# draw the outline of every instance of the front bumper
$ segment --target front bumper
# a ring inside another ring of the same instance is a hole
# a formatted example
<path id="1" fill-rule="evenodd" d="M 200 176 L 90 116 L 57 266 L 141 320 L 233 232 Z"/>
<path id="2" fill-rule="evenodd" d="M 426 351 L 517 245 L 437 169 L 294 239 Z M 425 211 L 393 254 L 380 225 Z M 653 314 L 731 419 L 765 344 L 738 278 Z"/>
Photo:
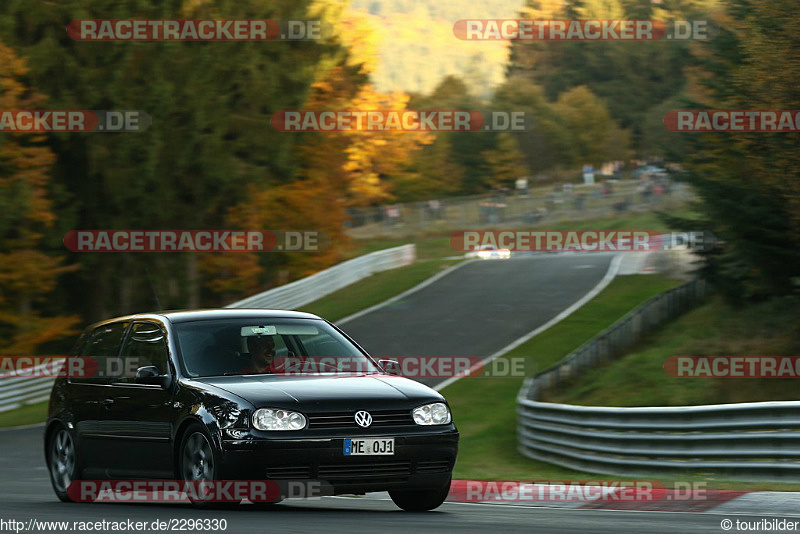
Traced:
<path id="1" fill-rule="evenodd" d="M 378 434 L 372 433 L 361 435 L 356 431 L 348 438 L 395 438 L 395 454 L 384 456 L 345 456 L 343 452 L 345 436 L 227 440 L 222 441 L 222 469 L 224 478 L 232 480 L 266 479 L 280 481 L 320 481 L 336 494 L 407 489 L 439 489 L 450 480 L 458 449 L 459 433 L 452 424 L 442 430 L 394 433 L 390 431 Z"/>

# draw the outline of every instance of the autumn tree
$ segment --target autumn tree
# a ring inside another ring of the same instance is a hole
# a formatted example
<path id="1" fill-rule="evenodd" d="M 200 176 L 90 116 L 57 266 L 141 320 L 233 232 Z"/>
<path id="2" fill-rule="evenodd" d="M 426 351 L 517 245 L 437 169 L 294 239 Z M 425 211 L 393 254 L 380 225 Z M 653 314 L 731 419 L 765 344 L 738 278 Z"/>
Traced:
<path id="1" fill-rule="evenodd" d="M 569 155 L 571 151 L 571 142 L 562 119 L 552 104 L 545 95 L 544 88 L 521 76 L 515 76 L 497 89 L 492 102 L 493 108 L 523 112 L 531 126 L 526 131 L 513 134 L 525 159 L 527 168 L 534 174 L 556 168 L 568 167 L 574 164 Z"/>
<path id="2" fill-rule="evenodd" d="M 514 180 L 528 175 L 528 170 L 524 162 L 524 157 L 520 151 L 516 134 L 506 133 L 499 133 L 497 138 L 496 147 L 486 152 L 485 156 L 492 169 L 492 176 L 489 181 L 493 186 L 504 187 L 514 187 Z"/>
<path id="3" fill-rule="evenodd" d="M 46 304 L 60 275 L 69 268 L 62 266 L 62 258 L 48 255 L 38 250 L 44 231 L 53 224 L 54 218 L 48 192 L 51 169 L 55 160 L 54 153 L 46 146 L 43 134 L 0 133 L 0 264 L 0 354 L 19 355 L 32 355 L 43 345 L 72 334 L 78 318 L 74 316 L 48 316 Z M 29 69 L 25 63 L 11 48 L 0 42 L 0 110 L 35 109 L 43 104 L 44 97 L 24 84 L 23 80 Z"/>
<path id="4" fill-rule="evenodd" d="M 70 40 L 64 29 L 65 21 L 84 18 L 138 19 L 314 19 L 319 2 L 300 0 L 221 2 L 209 0 L 142 0 L 110 4 L 103 0 L 67 0 L 55 3 L 39 0 L 0 2 L 0 36 L 29 60 L 31 82 L 49 97 L 48 106 L 54 109 L 141 109 L 154 119 L 147 132 L 110 134 L 57 134 L 48 141 L 57 158 L 53 171 L 53 208 L 58 218 L 44 239 L 44 247 L 57 249 L 65 232 L 75 229 L 224 229 L 229 208 L 247 200 L 251 186 L 261 191 L 291 183 L 300 169 L 294 151 L 297 138 L 275 131 L 268 121 L 276 110 L 301 108 L 324 61 L 337 54 L 339 45 L 327 41 L 135 42 L 82 42 Z M 78 254 L 69 257 L 83 269 L 65 277 L 53 305 L 79 311 L 91 319 L 155 308 L 146 274 L 149 270 L 163 306 L 172 307 L 225 304 L 202 288 L 214 284 L 215 272 L 201 269 L 194 254 Z M 230 269 L 240 268 L 239 277 L 252 277 L 250 265 L 234 263 Z"/>
<path id="5" fill-rule="evenodd" d="M 411 188 L 425 181 L 412 163 L 419 149 L 432 141 L 432 135 L 427 133 L 346 130 L 329 132 L 279 133 L 291 143 L 291 158 L 298 165 L 291 182 L 263 187 L 250 187 L 246 198 L 227 212 L 226 225 L 238 228 L 317 231 L 325 234 L 330 247 L 314 252 L 274 252 L 255 259 L 255 254 L 221 254 L 202 258 L 201 271 L 207 273 L 220 273 L 221 277 L 209 279 L 208 288 L 222 297 L 238 291 L 265 288 L 310 274 L 342 260 L 349 254 L 349 239 L 344 231 L 348 208 L 365 206 L 395 200 L 395 183 Z M 407 109 L 408 97 L 402 92 L 382 93 L 370 81 L 378 62 L 379 34 L 372 26 L 371 18 L 363 13 L 328 8 L 324 18 L 337 29 L 333 39 L 338 46 L 337 52 L 324 60 L 310 86 L 305 104 L 295 108 L 312 111 L 335 110 L 394 110 L 401 112 Z"/>
<path id="6" fill-rule="evenodd" d="M 658 113 L 663 102 L 680 95 L 686 86 L 687 71 L 695 62 L 690 52 L 693 42 L 663 39 L 656 41 L 639 42 L 613 41 L 514 41 L 511 46 L 508 77 L 528 80 L 542 87 L 550 100 L 555 100 L 563 93 L 584 85 L 606 104 L 612 117 L 621 127 L 630 131 L 632 146 L 641 152 L 664 149 L 652 144 L 653 138 L 646 136 L 645 125 L 650 126 L 648 119 Z M 668 22 L 675 19 L 708 19 L 715 6 L 715 0 L 683 0 L 655 3 L 648 0 L 584 0 L 568 2 L 563 0 L 528 0 L 522 12 L 523 17 L 547 20 L 558 19 L 651 19 Z"/>
<path id="7" fill-rule="evenodd" d="M 586 163 L 592 163 L 597 166 L 606 161 L 627 159 L 629 142 L 628 133 L 617 126 L 604 103 L 585 86 L 580 86 L 560 94 L 553 106 L 555 113 L 562 125 L 569 141 L 568 161 L 575 165 Z"/>
<path id="8" fill-rule="evenodd" d="M 481 131 L 475 132 L 454 132 L 444 131 L 435 133 L 435 143 L 425 148 L 421 155 L 422 160 L 429 160 L 434 152 L 441 153 L 444 146 L 449 150 L 442 165 L 420 171 L 431 180 L 442 180 L 447 189 L 456 179 L 460 181 L 460 193 L 465 194 L 472 194 L 484 192 L 490 188 L 492 170 L 485 153 L 496 148 L 496 134 Z M 409 104 L 413 109 L 428 110 L 480 110 L 484 107 L 481 100 L 473 95 L 466 83 L 459 76 L 445 76 L 430 94 L 413 96 Z M 446 170 L 454 165 L 461 168 L 450 174 L 438 176 L 432 174 L 435 168 Z"/>
<path id="9" fill-rule="evenodd" d="M 710 228 L 720 240 L 719 246 L 707 254 L 704 272 L 731 300 L 760 299 L 790 294 L 796 291 L 800 277 L 800 154 L 794 133 L 716 132 L 689 134 L 691 182 L 703 200 L 697 210 L 702 215 L 699 219 L 675 221 L 685 226 Z M 794 0 L 777 0 L 767 3 L 748 0 L 727 0 L 722 33 L 696 53 L 702 67 L 696 74 L 690 94 L 693 98 L 692 107 L 702 109 L 793 110 L 800 99 L 800 66 L 797 61 L 797 43 L 800 38 L 800 22 L 795 14 L 796 6 Z"/>

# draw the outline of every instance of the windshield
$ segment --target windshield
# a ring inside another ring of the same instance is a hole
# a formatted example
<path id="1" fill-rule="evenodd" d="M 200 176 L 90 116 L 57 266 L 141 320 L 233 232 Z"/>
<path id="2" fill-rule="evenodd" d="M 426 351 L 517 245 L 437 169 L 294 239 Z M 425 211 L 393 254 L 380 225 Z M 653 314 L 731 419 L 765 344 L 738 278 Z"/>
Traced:
<path id="1" fill-rule="evenodd" d="M 180 351 L 180 358 L 183 369 L 188 377 L 201 377 L 227 375 L 270 374 L 280 376 L 293 376 L 315 374 L 332 374 L 373 373 L 381 371 L 378 366 L 340 333 L 322 320 L 310 319 L 243 318 L 244 319 L 206 320 L 178 323 L 174 326 Z"/>

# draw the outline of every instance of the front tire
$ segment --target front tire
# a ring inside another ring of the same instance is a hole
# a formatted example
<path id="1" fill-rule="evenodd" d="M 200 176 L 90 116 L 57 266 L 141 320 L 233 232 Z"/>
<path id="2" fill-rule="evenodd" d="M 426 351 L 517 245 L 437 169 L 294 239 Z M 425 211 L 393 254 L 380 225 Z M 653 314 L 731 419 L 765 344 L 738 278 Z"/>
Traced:
<path id="1" fill-rule="evenodd" d="M 77 450 L 73 439 L 66 428 L 60 427 L 53 432 L 49 440 L 48 447 L 48 467 L 53 488 L 58 498 L 63 502 L 75 502 L 68 496 L 68 489 L 71 483 L 78 480 Z"/>
<path id="2" fill-rule="evenodd" d="M 449 493 L 450 487 L 450 479 L 447 483 L 440 489 L 412 490 L 398 490 L 389 492 L 392 501 L 400 508 L 406 511 L 414 512 L 423 511 L 429 511 L 439 507 L 446 499 Z"/>
<path id="3" fill-rule="evenodd" d="M 182 480 L 195 484 L 196 491 L 202 482 L 212 482 L 217 480 L 218 468 L 217 456 L 209 438 L 199 425 L 192 425 L 184 435 L 181 441 L 179 461 L 179 472 Z M 191 499 L 194 506 L 206 506 L 213 503 L 200 499 Z"/>

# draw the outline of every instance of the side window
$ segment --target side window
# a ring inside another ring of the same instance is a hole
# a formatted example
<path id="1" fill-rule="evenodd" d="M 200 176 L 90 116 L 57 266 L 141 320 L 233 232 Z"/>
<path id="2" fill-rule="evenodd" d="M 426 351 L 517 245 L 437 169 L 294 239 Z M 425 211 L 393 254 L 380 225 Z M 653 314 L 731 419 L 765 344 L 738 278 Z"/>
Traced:
<path id="1" fill-rule="evenodd" d="M 96 366 L 93 376 L 71 378 L 71 382 L 82 383 L 106 383 L 110 380 L 106 377 L 108 370 L 116 367 L 116 360 L 123 336 L 129 325 L 128 321 L 123 323 L 114 323 L 101 326 L 82 336 L 82 344 L 74 350 L 75 355 L 94 359 Z"/>
<path id="2" fill-rule="evenodd" d="M 122 355 L 124 366 L 124 380 L 117 381 L 133 383 L 137 367 L 154 366 L 158 369 L 160 375 L 168 375 L 168 352 L 166 335 L 159 325 L 152 323 L 135 323 L 132 328 L 123 346 Z"/>
<path id="3" fill-rule="evenodd" d="M 67 355 L 70 356 L 76 356 L 80 355 L 93 331 L 91 332 L 88 330 L 84 330 L 80 335 L 78 339 L 71 349 Z"/>

